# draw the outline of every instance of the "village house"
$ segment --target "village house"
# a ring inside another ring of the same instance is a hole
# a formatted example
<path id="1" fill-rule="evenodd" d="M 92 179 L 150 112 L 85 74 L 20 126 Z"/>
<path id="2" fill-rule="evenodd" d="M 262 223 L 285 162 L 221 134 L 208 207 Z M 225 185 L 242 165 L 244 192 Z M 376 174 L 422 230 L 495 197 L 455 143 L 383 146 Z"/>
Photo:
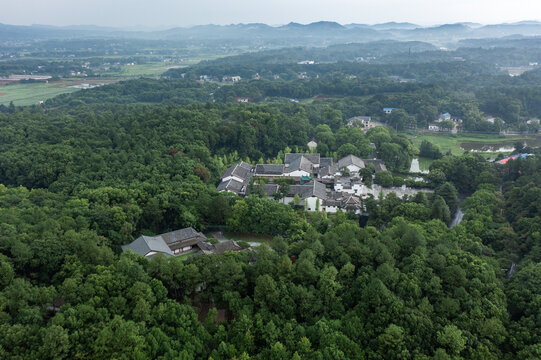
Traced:
<path id="1" fill-rule="evenodd" d="M 284 176 L 284 165 L 282 164 L 257 164 L 255 168 L 255 174 L 253 174 L 257 177 L 280 177 Z"/>
<path id="2" fill-rule="evenodd" d="M 154 236 L 147 236 L 143 235 L 133 241 L 132 243 L 122 246 L 122 250 L 125 251 L 129 249 L 146 257 L 150 258 L 158 253 L 162 253 L 168 256 L 174 256 L 189 252 L 198 249 L 197 244 L 201 241 L 207 241 L 207 239 L 202 233 L 198 232 L 191 227 L 171 232 Z"/>
<path id="3" fill-rule="evenodd" d="M 161 253 L 168 257 L 175 256 L 171 250 L 167 245 L 165 241 L 160 237 L 151 237 L 142 235 L 131 243 L 126 245 L 122 245 L 122 250 L 125 251 L 130 250 L 148 258 L 152 258 L 155 254 Z"/>
<path id="4" fill-rule="evenodd" d="M 323 201 L 327 199 L 327 189 L 325 185 L 320 182 L 312 180 L 310 183 L 302 185 L 290 185 L 288 194 L 284 198 L 284 203 L 288 204 L 295 201 L 295 195 L 303 202 L 299 205 L 305 205 L 307 211 L 322 211 Z"/>
<path id="5" fill-rule="evenodd" d="M 370 128 L 371 118 L 370 116 L 357 116 L 349 119 L 348 118 L 347 125 L 349 127 L 366 128 Z"/>
<path id="6" fill-rule="evenodd" d="M 429 123 L 428 125 L 428 129 L 429 131 L 433 131 L 437 132 L 441 130 L 441 128 L 439 124 L 434 122 L 435 123 Z"/>
<path id="7" fill-rule="evenodd" d="M 232 192 L 240 195 L 245 193 L 247 184 L 248 184 L 250 179 L 253 174 L 253 169 L 252 165 L 244 162 L 240 162 L 228 168 L 222 175 L 220 184 L 218 185 L 217 190 L 221 192 L 226 191 Z"/>
<path id="8" fill-rule="evenodd" d="M 244 250 L 234 241 L 230 240 L 223 241 L 216 244 L 211 244 L 205 236 L 191 227 L 186 228 L 167 233 L 154 236 L 147 236 L 143 235 L 133 241 L 132 243 L 122 246 L 122 250 L 126 251 L 130 250 L 143 256 L 150 258 L 160 253 L 168 257 L 191 253 L 195 256 L 203 254 L 207 255 L 216 254 L 221 254 L 231 251 L 236 252 Z"/>
<path id="9" fill-rule="evenodd" d="M 443 122 L 441 121 L 451 120 L 451 114 L 449 113 L 442 113 L 444 114 L 440 114 L 438 120 L 437 118 L 437 122 Z"/>
<path id="10" fill-rule="evenodd" d="M 397 109 L 395 108 L 391 108 L 385 107 L 387 108 L 383 108 L 383 112 L 387 115 L 391 114 L 393 110 Z"/>
<path id="11" fill-rule="evenodd" d="M 341 171 L 345 169 L 346 168 L 348 169 L 350 173 L 358 173 L 360 169 L 361 169 L 365 168 L 365 164 L 364 161 L 356 156 L 352 155 L 348 155 L 338 161 L 338 169 Z"/>

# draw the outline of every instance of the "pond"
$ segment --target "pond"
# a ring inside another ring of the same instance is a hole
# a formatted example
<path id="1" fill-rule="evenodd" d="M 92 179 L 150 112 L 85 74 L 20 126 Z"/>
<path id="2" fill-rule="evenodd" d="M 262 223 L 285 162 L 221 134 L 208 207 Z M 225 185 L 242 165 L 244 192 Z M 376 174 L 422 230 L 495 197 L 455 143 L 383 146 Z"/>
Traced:
<path id="1" fill-rule="evenodd" d="M 464 142 L 460 144 L 461 149 L 476 152 L 501 153 L 507 153 L 511 152 L 515 150 L 515 143 L 518 141 L 501 141 L 499 142 L 490 143 L 476 142 Z M 537 137 L 533 138 L 529 138 L 522 141 L 524 144 L 526 146 L 534 148 L 541 147 L 541 137 Z"/>

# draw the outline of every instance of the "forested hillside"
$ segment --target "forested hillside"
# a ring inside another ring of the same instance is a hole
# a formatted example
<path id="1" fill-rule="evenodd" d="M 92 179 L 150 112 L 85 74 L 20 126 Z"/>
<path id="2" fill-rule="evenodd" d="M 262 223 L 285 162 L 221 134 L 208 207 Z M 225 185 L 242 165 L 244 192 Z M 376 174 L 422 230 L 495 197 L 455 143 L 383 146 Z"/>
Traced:
<path id="1" fill-rule="evenodd" d="M 436 195 L 368 201 L 368 226 L 361 227 L 357 217 L 342 212 L 334 216 L 309 212 L 254 195 L 244 199 L 216 191 L 215 185 L 224 168 L 237 161 L 278 160 L 285 151 L 302 151 L 313 136 L 330 157 L 353 148 L 360 155 L 369 151 L 372 141 L 393 172 L 407 169 L 415 150 L 407 138 L 380 127 L 363 134 L 361 129 L 344 127 L 342 113 L 328 106 L 203 104 L 199 105 L 70 105 L 48 110 L 37 108 L 6 108 L 0 116 L 0 278 L 0 353 L 2 358 L 184 359 L 530 359 L 540 357 L 540 260 L 541 163 L 537 155 L 496 167 L 477 155 L 447 156 L 434 162 L 426 179 Z M 155 256 L 150 260 L 131 253 L 120 253 L 120 246 L 142 234 L 153 234 L 188 226 L 202 230 L 215 225 L 274 236 L 254 251 L 188 258 Z M 450 229 L 447 225 L 458 204 L 458 195 L 469 197 L 463 204 L 464 222 Z M 123 84 L 101 88 L 113 98 Z M 512 263 L 516 263 L 515 273 L 506 278 Z"/>

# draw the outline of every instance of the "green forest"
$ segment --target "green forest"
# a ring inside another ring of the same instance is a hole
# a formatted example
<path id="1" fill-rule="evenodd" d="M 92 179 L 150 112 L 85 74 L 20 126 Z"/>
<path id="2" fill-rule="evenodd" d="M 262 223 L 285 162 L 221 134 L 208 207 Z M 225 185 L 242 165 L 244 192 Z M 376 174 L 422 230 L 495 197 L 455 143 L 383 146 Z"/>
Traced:
<path id="1" fill-rule="evenodd" d="M 530 154 L 500 165 L 475 152 L 445 153 L 425 139 L 417 149 L 406 132 L 424 126 L 446 111 L 463 119 L 463 131 L 499 132 L 505 128 L 522 133 L 538 133 L 539 125 L 526 120 L 541 116 L 539 69 L 512 78 L 502 74 L 495 65 L 479 61 L 491 50 L 455 50 L 452 56 L 467 56 L 466 61 L 448 61 L 438 52 L 423 63 L 420 56 L 432 47 L 418 43 L 401 45 L 401 51 L 415 47 L 408 64 L 393 60 L 392 44 L 380 49 L 385 61 L 367 64 L 345 60 L 360 49 L 346 46 L 314 50 L 293 49 L 258 53 L 205 62 L 186 68 L 169 70 L 160 79 L 137 79 L 61 95 L 35 106 L 0 106 L 0 359 L 305 359 L 518 360 L 541 359 L 541 149 L 518 143 L 513 154 Z M 427 189 L 402 199 L 394 193 L 363 199 L 365 214 L 309 212 L 300 206 L 286 204 L 257 192 L 245 197 L 216 190 L 222 173 L 237 162 L 282 164 L 286 153 L 305 153 L 309 140 L 317 141 L 317 152 L 336 161 L 349 154 L 365 158 L 374 152 L 388 168 L 373 175 L 373 166 L 359 171 L 364 184 Z M 149 236 L 188 227 L 207 233 L 216 229 L 270 239 L 247 251 L 189 257 L 156 255 L 150 259 L 120 248 L 142 235 Z M 346 125 L 352 116 L 371 116 L 381 122 L 367 130 Z M 432 160 L 427 174 L 409 175 L 412 160 L 419 156 Z M 203 77 L 241 76 L 246 79 L 234 84 L 199 80 Z M 307 56 L 319 56 L 328 61 L 307 66 L 296 63 Z M 386 116 L 381 109 L 392 106 L 399 109 Z M 483 120 L 487 113 L 497 118 L 493 124 Z M 127 42 L 125 55 L 131 57 L 133 44 Z M 237 97 L 250 97 L 250 103 L 237 103 Z M 415 81 L 399 82 L 390 76 L 398 76 Z M 535 48 L 522 55 L 537 55 Z M 270 60 L 280 56 L 288 63 Z"/>

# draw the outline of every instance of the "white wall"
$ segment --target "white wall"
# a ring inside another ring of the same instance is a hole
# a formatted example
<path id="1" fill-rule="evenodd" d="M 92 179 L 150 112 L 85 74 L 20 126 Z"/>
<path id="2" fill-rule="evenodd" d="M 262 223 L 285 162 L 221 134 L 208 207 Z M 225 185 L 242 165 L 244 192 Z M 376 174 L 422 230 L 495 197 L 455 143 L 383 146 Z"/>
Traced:
<path id="1" fill-rule="evenodd" d="M 231 175 L 227 177 L 226 176 L 223 180 L 222 178 L 222 181 L 227 181 L 231 179 L 235 180 L 242 183 L 244 182 L 244 180 L 236 176 Z"/>
<path id="2" fill-rule="evenodd" d="M 308 176 L 312 175 L 311 174 L 305 171 L 299 170 L 288 173 L 284 173 L 284 176 L 295 177 Z"/>

